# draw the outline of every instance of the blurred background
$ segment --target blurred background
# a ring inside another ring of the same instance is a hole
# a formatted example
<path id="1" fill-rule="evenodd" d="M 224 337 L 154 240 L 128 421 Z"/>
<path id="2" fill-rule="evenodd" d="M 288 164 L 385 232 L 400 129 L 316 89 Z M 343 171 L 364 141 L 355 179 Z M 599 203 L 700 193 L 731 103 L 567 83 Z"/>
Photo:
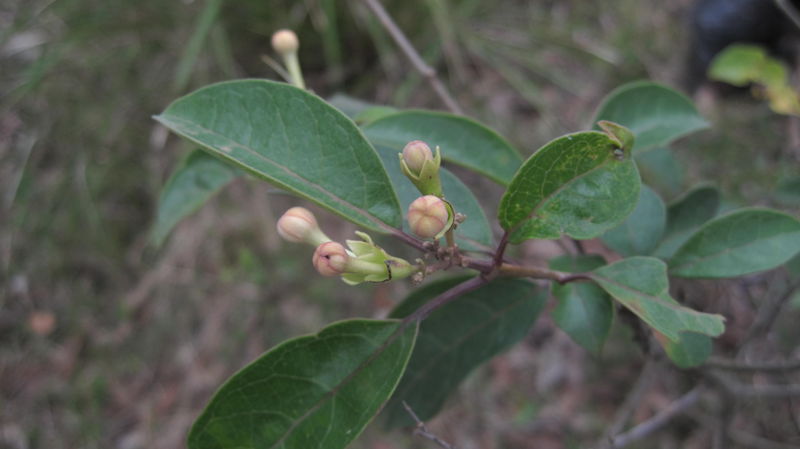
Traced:
<path id="1" fill-rule="evenodd" d="M 162 247 L 153 246 L 149 236 L 161 187 L 190 146 L 169 134 L 150 118 L 179 96 L 211 82 L 246 77 L 280 79 L 261 56 L 275 57 L 269 45 L 271 33 L 280 28 L 296 29 L 301 41 L 300 58 L 309 87 L 324 98 L 341 95 L 375 104 L 444 109 L 361 1 L 313 0 L 0 0 L 0 449 L 181 448 L 189 426 L 222 380 L 280 340 L 317 330 L 330 321 L 354 316 L 379 317 L 404 296 L 405 286 L 352 287 L 313 274 L 308 250 L 278 241 L 274 229 L 274 218 L 297 202 L 262 183 L 240 178 L 178 227 Z M 467 114 L 498 130 L 527 155 L 554 137 L 586 128 L 601 97 L 623 82 L 648 78 L 692 93 L 699 81 L 688 76 L 691 1 L 620 0 L 562 1 L 391 0 L 382 2 L 428 62 L 436 67 Z M 592 358 L 543 317 L 526 341 L 472 374 L 431 428 L 460 448 L 578 448 L 598 440 L 642 366 L 641 353 L 621 326 L 601 359 Z M 799 172 L 796 124 L 747 92 L 724 97 L 699 89 L 696 100 L 713 128 L 679 142 L 673 151 L 684 167 L 682 187 L 713 180 L 731 204 L 765 205 L 798 212 L 797 187 L 786 188 Z M 751 323 L 758 298 L 789 275 L 781 270 L 736 283 L 704 282 L 698 296 L 724 297 L 731 337 Z M 741 419 L 758 434 L 794 448 L 800 443 L 800 410 L 791 400 L 737 405 L 748 411 Z M 709 448 L 713 428 L 704 417 L 686 418 L 636 448 Z M 783 302 L 773 333 L 763 335 L 765 353 L 797 354 L 800 297 Z M 643 399 L 634 419 L 645 419 L 697 379 L 669 370 Z M 434 447 L 406 430 L 385 431 L 373 424 L 352 447 L 378 449 Z M 322 224 L 334 238 L 350 236 L 354 229 L 321 212 Z"/>

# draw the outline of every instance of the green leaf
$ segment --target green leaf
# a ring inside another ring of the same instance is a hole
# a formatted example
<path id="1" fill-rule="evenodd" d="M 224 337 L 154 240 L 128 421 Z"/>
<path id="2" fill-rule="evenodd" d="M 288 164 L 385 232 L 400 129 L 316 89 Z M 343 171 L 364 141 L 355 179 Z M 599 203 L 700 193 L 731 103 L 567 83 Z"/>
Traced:
<path id="1" fill-rule="evenodd" d="M 365 126 L 364 132 L 373 144 L 387 146 L 399 153 L 407 143 L 413 140 L 423 140 L 432 147 L 440 146 L 443 159 L 478 172 L 503 185 L 507 185 L 514 175 L 522 160 L 518 152 L 505 140 L 492 130 L 473 120 L 463 117 L 441 112 L 418 110 L 410 110 L 382 117 Z"/>
<path id="2" fill-rule="evenodd" d="M 660 344 L 669 358 L 679 367 L 684 368 L 688 368 L 700 365 L 711 355 L 713 343 L 711 339 L 707 336 L 695 333 L 687 332 L 682 333 L 678 342 L 671 341 L 662 334 L 655 332 L 656 341 Z"/>
<path id="3" fill-rule="evenodd" d="M 448 202 L 452 204 L 456 211 L 466 215 L 466 219 L 455 231 L 457 242 L 462 249 L 471 250 L 491 249 L 493 241 L 491 228 L 482 207 L 467 186 L 462 183 L 455 175 L 443 168 L 440 168 L 440 176 L 442 184 L 442 188 Z M 394 149 L 378 144 L 376 148 L 389 175 L 394 189 L 397 194 L 406 217 L 408 205 L 422 195 L 405 175 L 401 172 L 398 154 Z M 411 232 L 406 218 L 403 222 L 403 228 L 407 233 Z"/>
<path id="4" fill-rule="evenodd" d="M 171 230 L 178 222 L 198 209 L 211 197 L 241 173 L 233 167 L 199 150 L 195 150 L 189 154 L 184 161 L 172 175 L 162 190 L 159 200 L 156 221 L 151 234 L 153 242 L 157 245 L 161 245 Z"/>
<path id="5" fill-rule="evenodd" d="M 639 175 L 630 155 L 630 150 L 620 150 L 614 140 L 604 133 L 591 131 L 566 135 L 548 143 L 529 158 L 518 171 L 501 201 L 498 212 L 501 226 L 511 233 L 510 242 L 517 243 L 532 238 L 556 239 L 565 234 L 577 239 L 593 238 L 622 222 L 636 205 L 640 186 Z M 621 158 L 617 155 L 622 151 Z"/>
<path id="6" fill-rule="evenodd" d="M 701 225 L 714 217 L 718 212 L 721 200 L 721 194 L 715 187 L 708 185 L 701 185 L 690 190 L 670 204 L 667 211 L 667 223 L 663 238 L 652 254 L 663 259 L 670 259 L 680 246 L 684 244 Z"/>
<path id="7" fill-rule="evenodd" d="M 647 151 L 635 153 L 634 158 L 642 178 L 642 182 L 650 186 L 666 200 L 671 200 L 677 196 L 682 192 L 685 175 L 685 171 L 683 167 L 675 157 L 670 149 L 665 147 L 659 147 Z"/>
<path id="8" fill-rule="evenodd" d="M 449 395 L 474 368 L 521 340 L 528 332 L 546 302 L 546 292 L 533 284 L 522 280 L 497 280 L 465 295 L 432 313 L 421 325 L 417 344 L 405 374 L 386 409 L 387 423 L 392 426 L 413 425 L 401 402 L 406 401 L 422 420 L 427 420 L 437 413 Z M 460 277 L 430 283 L 410 295 L 392 312 L 391 317 L 405 317 L 439 294 L 468 279 Z"/>
<path id="9" fill-rule="evenodd" d="M 594 354 L 599 355 L 608 336 L 613 322 L 614 314 L 613 304 L 609 295 L 597 285 L 590 283 L 571 283 L 562 285 L 553 284 L 552 289 L 554 296 L 558 299 L 558 303 L 552 314 L 555 323 L 577 343 Z M 549 260 L 550 269 L 560 271 L 578 273 L 590 271 L 606 264 L 602 256 L 594 255 L 571 256 L 567 255 Z"/>
<path id="10" fill-rule="evenodd" d="M 800 249 L 800 221 L 793 217 L 784 213 L 767 209 L 743 209 L 719 217 L 707 223 L 691 236 L 670 261 L 670 273 L 676 276 L 695 278 L 719 278 L 732 277 L 774 268 L 791 259 Z"/>
<path id="11" fill-rule="evenodd" d="M 262 80 L 243 80 L 216 84 L 203 88 L 175 101 L 156 119 L 180 135 L 202 146 L 219 157 L 240 166 L 256 176 L 304 197 L 361 226 L 379 232 L 389 232 L 401 225 L 402 216 L 397 199 L 387 175 L 376 153 L 352 121 L 316 96 L 290 85 Z"/>
<path id="12" fill-rule="evenodd" d="M 601 236 L 602 241 L 610 248 L 624 256 L 641 255 L 649 254 L 657 245 L 663 234 L 666 223 L 666 208 L 660 197 L 653 190 L 643 185 L 638 202 L 634 210 L 622 224 L 612 229 Z"/>
<path id="13" fill-rule="evenodd" d="M 710 79 L 721 81 L 738 86 L 745 86 L 753 82 L 761 79 L 762 69 L 767 61 L 767 56 L 765 50 L 761 47 L 754 45 L 745 45 L 739 44 L 729 46 L 717 55 L 710 65 L 708 75 Z"/>
<path id="14" fill-rule="evenodd" d="M 633 151 L 638 152 L 666 145 L 678 138 L 709 126 L 707 122 L 700 116 L 690 99 L 673 89 L 653 82 L 641 81 L 626 84 L 614 90 L 604 99 L 595 115 L 593 123 L 603 120 L 613 121 L 629 128 L 637 136 Z"/>
<path id="15" fill-rule="evenodd" d="M 275 347 L 229 379 L 214 396 L 207 408 L 193 425 L 188 438 L 189 449 L 260 449 L 271 448 L 294 449 L 332 449 L 343 448 L 356 438 L 393 392 L 403 372 L 413 348 L 417 329 L 414 325 L 403 328 L 399 321 L 354 319 L 331 324 L 315 335 L 294 338 Z"/>
<path id="16" fill-rule="evenodd" d="M 589 276 L 619 302 L 638 316 L 646 323 L 672 341 L 678 342 L 683 332 L 693 332 L 718 337 L 724 330 L 723 316 L 698 312 L 683 306 L 669 296 L 666 264 L 655 258 L 638 256 L 621 260 L 594 270 Z"/>

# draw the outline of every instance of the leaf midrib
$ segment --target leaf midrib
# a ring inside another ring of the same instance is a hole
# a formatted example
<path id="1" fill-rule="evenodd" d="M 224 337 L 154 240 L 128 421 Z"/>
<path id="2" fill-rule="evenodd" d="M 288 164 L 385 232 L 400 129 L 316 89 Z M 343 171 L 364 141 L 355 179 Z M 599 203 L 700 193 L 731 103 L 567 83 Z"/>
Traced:
<path id="1" fill-rule="evenodd" d="M 178 116 L 169 114 L 155 115 L 154 119 L 193 142 L 209 150 L 249 172 L 253 173 L 260 177 L 285 189 L 304 196 L 305 194 L 257 169 L 246 165 L 229 155 L 225 151 L 213 147 L 185 133 L 180 129 L 176 129 L 176 126 L 193 127 L 201 130 L 233 144 L 276 168 L 281 170 L 291 177 L 300 181 L 334 202 L 352 210 L 378 227 L 388 232 L 397 231 L 396 228 L 384 222 L 364 209 L 349 202 L 310 180 L 300 175 L 287 167 L 264 155 L 249 146 L 236 141 L 214 130 Z M 327 204 L 319 201 L 319 204 L 330 208 Z M 337 213 L 342 212 L 331 208 Z M 171 127 L 172 122 L 176 125 Z"/>

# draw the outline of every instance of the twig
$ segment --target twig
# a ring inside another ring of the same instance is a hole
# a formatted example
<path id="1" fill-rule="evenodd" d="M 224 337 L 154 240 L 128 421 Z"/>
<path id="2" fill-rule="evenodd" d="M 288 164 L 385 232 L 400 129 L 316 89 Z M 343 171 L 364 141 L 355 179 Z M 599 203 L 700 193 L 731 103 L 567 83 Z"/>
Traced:
<path id="1" fill-rule="evenodd" d="M 406 402 L 402 401 L 403 406 L 415 422 L 416 424 L 416 428 L 414 434 L 420 435 L 427 439 L 431 440 L 444 449 L 456 449 L 456 448 L 440 438 L 436 435 L 428 430 L 426 426 Z"/>
<path id="2" fill-rule="evenodd" d="M 707 371 L 706 375 L 712 379 L 731 395 L 737 397 L 772 399 L 785 399 L 788 397 L 800 397 L 800 385 L 796 384 L 775 385 L 777 384 L 758 386 L 754 386 L 743 384 L 732 379 L 728 376 L 714 371 Z"/>
<path id="3" fill-rule="evenodd" d="M 797 449 L 796 445 L 787 444 L 770 440 L 734 428 L 730 428 L 726 430 L 730 440 L 744 447 L 755 449 Z M 699 411 L 694 411 L 686 414 L 690 417 L 702 425 L 711 428 L 719 426 L 723 424 L 717 419 Z"/>
<path id="4" fill-rule="evenodd" d="M 666 408 L 648 420 L 636 426 L 627 432 L 613 438 L 609 447 L 615 449 L 622 448 L 638 440 L 642 439 L 659 430 L 671 421 L 675 417 L 681 414 L 696 403 L 700 397 L 700 387 L 696 387 L 672 403 Z"/>
<path id="5" fill-rule="evenodd" d="M 798 29 L 800 29 L 800 14 L 796 8 L 791 3 L 786 0 L 774 0 L 779 9 L 789 18 Z"/>
<path id="6" fill-rule="evenodd" d="M 775 361 L 769 362 L 741 362 L 715 357 L 711 357 L 704 365 L 706 368 L 745 372 L 755 371 L 778 372 L 800 370 L 800 360 Z"/>
<path id="7" fill-rule="evenodd" d="M 623 403 L 618 409 L 611 424 L 606 431 L 601 441 L 596 447 L 605 448 L 610 446 L 614 440 L 615 435 L 620 434 L 641 402 L 642 396 L 648 391 L 653 380 L 657 363 L 654 359 L 648 358 L 636 382 L 629 392 Z"/>
<path id="8" fill-rule="evenodd" d="M 378 0 L 364 0 L 365 4 L 377 18 L 380 23 L 386 30 L 417 71 L 425 78 L 439 98 L 443 101 L 449 110 L 457 114 L 463 115 L 463 111 L 459 105 L 438 77 L 435 70 L 426 63 Z"/>

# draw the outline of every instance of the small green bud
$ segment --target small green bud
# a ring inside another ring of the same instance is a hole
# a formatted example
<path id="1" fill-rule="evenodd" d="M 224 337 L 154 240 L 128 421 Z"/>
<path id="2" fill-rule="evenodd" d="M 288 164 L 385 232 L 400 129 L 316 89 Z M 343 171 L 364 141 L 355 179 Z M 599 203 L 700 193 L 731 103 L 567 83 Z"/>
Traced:
<path id="1" fill-rule="evenodd" d="M 329 241 L 318 246 L 313 255 L 312 262 L 316 270 L 323 276 L 334 276 L 343 274 L 346 270 L 349 262 L 350 257 L 344 247 L 339 242 Z"/>
<path id="2" fill-rule="evenodd" d="M 320 230 L 316 219 L 312 212 L 307 209 L 300 207 L 293 207 L 286 211 L 280 218 L 277 223 L 277 230 L 279 235 L 284 239 L 291 242 L 300 243 L 304 242 L 316 246 L 331 240 Z"/>
<path id="3" fill-rule="evenodd" d="M 400 164 L 402 173 L 413 183 L 422 194 L 427 195 L 431 195 L 442 196 L 442 191 L 439 173 L 439 169 L 441 162 L 441 155 L 438 145 L 433 155 L 427 143 L 417 140 L 408 143 L 404 148 L 403 152 L 399 154 Z"/>
<path id="4" fill-rule="evenodd" d="M 423 238 L 434 238 L 445 232 L 452 222 L 448 208 L 445 202 L 437 196 L 431 195 L 427 195 L 417 199 L 409 205 L 408 214 L 408 222 L 413 233 Z"/>
<path id="5" fill-rule="evenodd" d="M 276 32 L 272 36 L 271 43 L 274 50 L 279 54 L 284 55 L 297 52 L 299 48 L 299 41 L 297 35 L 292 31 L 287 29 L 283 29 Z"/>

